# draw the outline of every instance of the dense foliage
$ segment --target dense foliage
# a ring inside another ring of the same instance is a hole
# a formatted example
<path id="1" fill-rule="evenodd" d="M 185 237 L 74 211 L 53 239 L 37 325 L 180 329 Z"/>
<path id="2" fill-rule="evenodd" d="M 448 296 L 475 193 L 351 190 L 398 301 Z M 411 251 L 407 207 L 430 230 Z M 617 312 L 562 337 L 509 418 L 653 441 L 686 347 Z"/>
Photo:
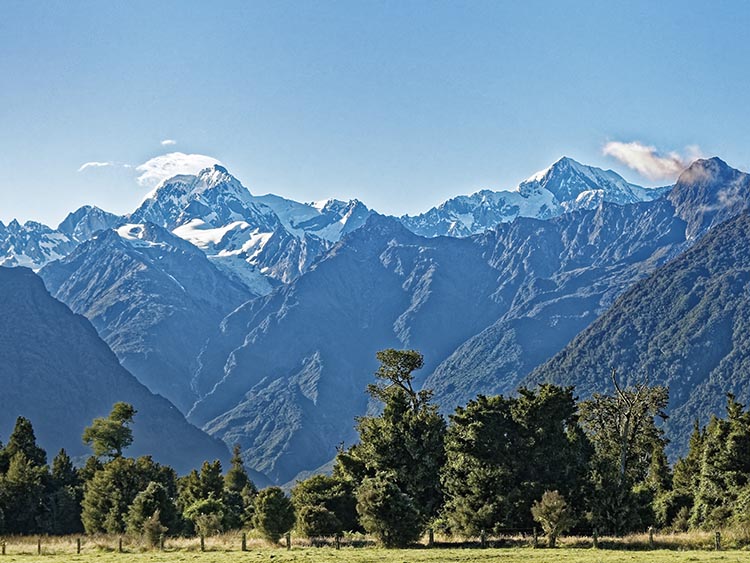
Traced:
<path id="1" fill-rule="evenodd" d="M 271 542 L 277 542 L 296 525 L 297 533 L 314 540 L 363 530 L 388 547 L 404 547 L 418 540 L 429 527 L 460 536 L 526 531 L 540 525 L 551 547 L 566 530 L 621 534 L 657 527 L 664 530 L 709 529 L 747 526 L 750 522 L 750 412 L 730 394 L 726 406 L 726 418 L 713 417 L 705 427 L 695 423 L 687 454 L 671 467 L 666 458 L 662 424 L 670 397 L 667 388 L 640 383 L 624 386 L 614 371 L 611 375 L 612 391 L 578 403 L 572 388 L 544 384 L 535 389 L 520 388 L 515 396 L 479 396 L 454 412 L 447 424 L 432 403 L 430 390 L 415 390 L 413 372 L 422 366 L 422 356 L 414 350 L 385 350 L 377 355 L 382 365 L 368 391 L 381 405 L 380 414 L 358 418 L 359 444 L 339 450 L 332 475 L 316 475 L 296 483 L 289 498 L 278 486 L 257 491 L 244 468 L 240 448 L 235 446 L 230 468 L 225 473 L 219 461 L 207 462 L 184 476 L 146 456 L 135 458 L 123 456 L 123 448 L 133 439 L 127 429 L 136 413 L 129 404 L 117 403 L 108 418 L 97 419 L 83 434 L 95 453 L 78 469 L 63 449 L 48 466 L 46 452 L 38 446 L 31 422 L 20 416 L 4 448 L 0 443 L 0 534 L 114 533 L 141 537 L 147 545 L 157 546 L 162 535 L 205 535 L 251 527 Z"/>

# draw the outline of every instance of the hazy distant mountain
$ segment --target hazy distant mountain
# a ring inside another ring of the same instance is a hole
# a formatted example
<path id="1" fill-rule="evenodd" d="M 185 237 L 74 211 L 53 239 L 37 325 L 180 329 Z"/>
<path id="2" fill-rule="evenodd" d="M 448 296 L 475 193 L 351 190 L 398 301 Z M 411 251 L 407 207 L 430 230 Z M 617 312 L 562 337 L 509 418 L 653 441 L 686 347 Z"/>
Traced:
<path id="1" fill-rule="evenodd" d="M 548 168 L 535 174 L 518 186 L 515 190 L 499 191 L 482 190 L 469 196 L 459 196 L 451 199 L 421 215 L 401 217 L 401 221 L 412 231 L 423 236 L 466 236 L 483 232 L 501 223 L 510 222 L 519 217 L 546 219 L 577 209 L 595 209 L 602 201 L 620 204 L 626 204 L 657 199 L 665 194 L 669 188 L 647 189 L 627 182 L 615 172 L 581 164 L 570 158 L 563 157 Z"/>
<path id="2" fill-rule="evenodd" d="M 225 315 L 253 296 L 244 286 L 233 281 L 216 268 L 199 249 L 156 225 L 148 223 L 144 225 L 127 224 L 115 230 L 104 231 L 81 245 L 67 257 L 42 268 L 40 274 L 53 295 L 90 320 L 127 369 L 154 392 L 163 395 L 185 410 L 198 398 L 190 385 L 197 355 L 207 338 Z"/>
<path id="3" fill-rule="evenodd" d="M 227 448 L 187 422 L 176 408 L 165 399 L 152 394 L 122 367 L 115 356 L 84 317 L 74 314 L 64 305 L 50 296 L 39 277 L 27 268 L 0 268 L 0 387 L 0 432 L 6 440 L 18 415 L 31 419 L 40 443 L 52 456 L 61 447 L 65 447 L 72 456 L 81 456 L 91 452 L 81 441 L 82 431 L 94 417 L 106 416 L 114 402 L 125 401 L 133 404 L 138 412 L 135 418 L 133 446 L 126 451 L 131 455 L 151 455 L 158 461 L 169 464 L 182 472 L 198 466 L 204 459 L 227 458 Z"/>

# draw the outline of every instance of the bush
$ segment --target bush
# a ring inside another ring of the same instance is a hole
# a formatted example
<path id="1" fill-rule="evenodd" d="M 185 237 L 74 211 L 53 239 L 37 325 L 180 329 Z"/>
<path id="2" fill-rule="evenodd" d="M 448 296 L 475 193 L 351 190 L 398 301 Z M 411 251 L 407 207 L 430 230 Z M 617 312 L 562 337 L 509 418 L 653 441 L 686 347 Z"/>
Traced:
<path id="1" fill-rule="evenodd" d="M 291 502 L 279 487 L 268 487 L 257 494 L 255 501 L 255 509 L 252 521 L 253 525 L 263 537 L 276 544 L 282 536 L 291 530 L 295 523 L 295 517 L 294 508 Z"/>
<path id="2" fill-rule="evenodd" d="M 211 498 L 197 501 L 185 510 L 184 517 L 193 523 L 197 533 L 203 536 L 207 536 L 214 535 L 223 531 L 222 524 L 225 512 L 225 506 L 221 501 Z"/>
<path id="3" fill-rule="evenodd" d="M 333 512 L 321 505 L 306 505 L 301 508 L 297 514 L 297 528 L 300 534 L 310 539 L 320 537 L 329 537 L 337 535 L 341 529 L 341 523 Z"/>
<path id="4" fill-rule="evenodd" d="M 160 511 L 157 509 L 152 516 L 147 519 L 143 524 L 142 531 L 143 529 L 143 536 L 148 545 L 152 547 L 157 547 L 160 542 L 161 536 L 167 531 L 167 527 L 162 524 L 160 520 Z"/>
<path id="5" fill-rule="evenodd" d="M 554 548 L 556 544 L 556 540 L 559 535 L 570 529 L 574 522 L 564 498 L 558 491 L 546 491 L 540 500 L 534 503 L 531 509 L 532 515 L 535 521 L 539 523 L 548 537 L 549 548 Z"/>
<path id="6" fill-rule="evenodd" d="M 419 539 L 422 533 L 421 517 L 413 502 L 388 475 L 382 475 L 364 479 L 358 491 L 357 498 L 357 510 L 360 516 L 360 520 L 366 531 L 374 535 L 386 547 L 405 547 Z"/>

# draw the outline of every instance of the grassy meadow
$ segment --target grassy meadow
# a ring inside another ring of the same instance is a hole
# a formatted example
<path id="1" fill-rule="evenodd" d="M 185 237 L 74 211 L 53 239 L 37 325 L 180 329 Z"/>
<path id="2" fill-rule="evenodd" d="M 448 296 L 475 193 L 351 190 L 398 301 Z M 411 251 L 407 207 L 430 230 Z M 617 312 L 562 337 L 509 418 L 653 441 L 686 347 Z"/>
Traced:
<path id="1" fill-rule="evenodd" d="M 123 539 L 123 552 L 119 553 L 119 538 L 111 536 L 82 537 L 81 554 L 76 554 L 76 536 L 41 538 L 41 556 L 37 553 L 39 537 L 5 537 L 5 555 L 1 557 L 0 563 L 42 561 L 50 563 L 63 562 L 99 563 L 134 562 L 193 562 L 210 563 L 249 562 L 344 563 L 464 563 L 487 562 L 522 563 L 619 563 L 716 562 L 729 563 L 750 561 L 750 549 L 737 547 L 747 545 L 743 538 L 727 533 L 722 538 L 723 550 L 718 552 L 713 549 L 714 535 L 709 532 L 655 536 L 654 549 L 648 549 L 648 535 L 635 535 L 622 538 L 601 538 L 599 550 L 591 548 L 591 538 L 575 537 L 562 538 L 557 549 L 533 548 L 528 538 L 515 537 L 502 539 L 502 547 L 479 548 L 469 542 L 463 547 L 439 545 L 429 550 L 425 546 L 404 550 L 387 550 L 370 545 L 355 547 L 344 544 L 339 551 L 330 546 L 314 547 L 304 540 L 294 540 L 290 551 L 283 546 L 271 546 L 259 539 L 247 538 L 247 552 L 240 551 L 241 539 L 239 533 L 206 538 L 204 553 L 200 549 L 200 541 L 195 538 L 170 538 L 166 542 L 164 551 L 151 550 L 137 540 Z"/>

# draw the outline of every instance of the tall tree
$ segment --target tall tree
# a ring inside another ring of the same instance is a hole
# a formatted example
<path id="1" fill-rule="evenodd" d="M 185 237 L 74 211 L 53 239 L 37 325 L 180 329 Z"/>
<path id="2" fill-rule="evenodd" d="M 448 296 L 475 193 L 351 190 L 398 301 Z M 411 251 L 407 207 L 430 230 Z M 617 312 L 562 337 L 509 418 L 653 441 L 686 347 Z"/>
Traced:
<path id="1" fill-rule="evenodd" d="M 701 463 L 691 520 L 692 526 L 710 528 L 721 527 L 729 523 L 737 510 L 739 497 L 744 495 L 750 484 L 750 412 L 746 411 L 744 405 L 738 402 L 732 394 L 727 395 L 727 419 L 713 417 L 707 426 L 703 440 Z"/>
<path id="2" fill-rule="evenodd" d="M 69 534 L 82 531 L 81 515 L 82 485 L 79 475 L 66 451 L 62 448 L 53 460 L 50 478 L 48 483 L 47 502 L 49 509 L 49 517 L 48 532 L 55 534 Z"/>
<path id="3" fill-rule="evenodd" d="M 445 421 L 430 400 L 431 392 L 427 390 L 416 391 L 414 387 L 413 371 L 423 366 L 422 355 L 413 350 L 397 350 L 389 349 L 376 353 L 381 365 L 375 375 L 381 382 L 368 386 L 368 391 L 372 397 L 383 403 L 382 415 L 361 417 L 356 424 L 361 443 L 345 452 L 339 452 L 336 475 L 347 477 L 359 485 L 365 477 L 374 477 L 381 473 L 388 473 L 392 482 L 403 492 L 410 497 L 423 525 L 437 513 L 442 503 L 439 472 L 444 460 Z"/>
<path id="4" fill-rule="evenodd" d="M 538 390 L 520 389 L 517 397 L 479 396 L 464 407 L 457 408 L 451 419 L 446 438 L 447 459 L 441 474 L 447 499 L 445 512 L 454 531 L 476 536 L 481 530 L 498 530 L 505 527 L 533 527 L 531 506 L 547 490 L 559 490 L 574 503 L 569 512 L 571 517 L 580 516 L 583 508 L 591 447 L 578 424 L 576 406 L 571 388 L 542 385 Z"/>
<path id="5" fill-rule="evenodd" d="M 613 369 L 612 380 L 614 391 L 612 395 L 594 394 L 592 398 L 581 403 L 580 407 L 582 424 L 595 448 L 593 479 L 595 489 L 591 507 L 592 524 L 600 530 L 620 534 L 637 529 L 643 529 L 655 520 L 652 507 L 653 495 L 646 483 L 654 455 L 662 455 L 666 441 L 656 422 L 657 418 L 666 419 L 665 409 L 668 403 L 669 394 L 665 387 L 639 383 L 631 387 L 622 387 Z"/>
<path id="6" fill-rule="evenodd" d="M 176 474 L 171 468 L 155 463 L 148 455 L 137 459 L 118 457 L 104 465 L 102 469 L 96 472 L 91 480 L 86 483 L 82 506 L 82 522 L 87 533 L 123 533 L 126 528 L 126 517 L 130 507 L 138 494 L 146 489 L 151 482 L 156 482 L 162 485 L 171 499 L 176 495 Z"/>
<path id="7" fill-rule="evenodd" d="M 8 461 L 17 453 L 23 453 L 31 464 L 38 466 L 44 466 L 47 462 L 47 456 L 45 451 L 37 445 L 35 435 L 31 421 L 24 417 L 19 416 L 16 421 L 15 425 L 4 451 Z"/>
<path id="8" fill-rule="evenodd" d="M 131 426 L 134 417 L 137 412 L 129 403 L 119 402 L 114 404 L 108 417 L 94 419 L 91 426 L 85 428 L 83 435 L 83 442 L 92 447 L 94 454 L 99 457 L 107 457 L 112 458 L 121 457 L 125 448 L 132 444 L 133 436 Z"/>

